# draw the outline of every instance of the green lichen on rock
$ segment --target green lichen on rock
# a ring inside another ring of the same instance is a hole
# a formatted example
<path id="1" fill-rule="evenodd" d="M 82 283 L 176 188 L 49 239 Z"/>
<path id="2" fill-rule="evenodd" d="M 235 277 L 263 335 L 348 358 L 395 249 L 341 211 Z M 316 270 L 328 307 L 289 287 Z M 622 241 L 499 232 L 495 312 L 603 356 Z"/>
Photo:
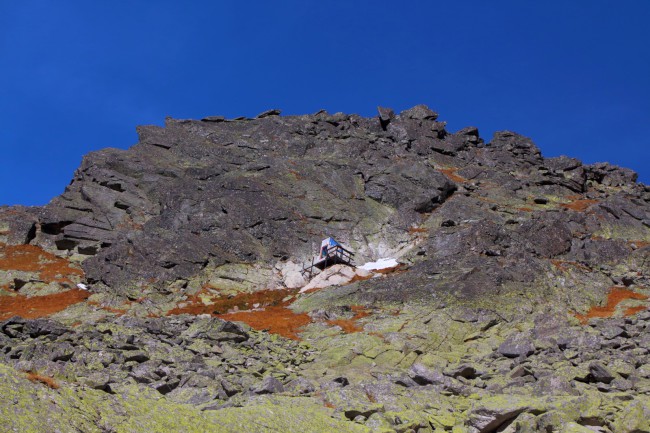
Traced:
<path id="1" fill-rule="evenodd" d="M 74 431 L 93 432 L 113 431 L 117 433 L 138 432 L 224 432 L 245 431 L 274 432 L 321 432 L 325 431 L 366 432 L 370 430 L 358 424 L 333 416 L 333 411 L 307 398 L 295 397 L 272 397 L 253 400 L 243 407 L 201 411 L 191 406 L 173 403 L 154 391 L 140 386 L 127 386 L 116 389 L 116 394 L 109 394 L 88 388 L 62 383 L 61 388 L 54 390 L 39 384 L 31 383 L 18 372 L 0 363 L 0 393 L 4 396 L 0 403 L 0 422 L 5 432 L 40 432 L 51 431 L 70 432 Z"/>

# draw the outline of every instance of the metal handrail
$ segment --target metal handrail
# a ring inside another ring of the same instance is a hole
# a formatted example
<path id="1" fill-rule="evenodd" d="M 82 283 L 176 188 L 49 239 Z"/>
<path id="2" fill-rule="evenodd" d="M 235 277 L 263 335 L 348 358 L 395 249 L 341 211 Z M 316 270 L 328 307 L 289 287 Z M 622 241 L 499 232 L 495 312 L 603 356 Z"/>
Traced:
<path id="1" fill-rule="evenodd" d="M 310 280 L 313 274 L 313 270 L 315 263 L 325 262 L 325 267 L 327 267 L 327 261 L 329 257 L 338 257 L 346 262 L 351 263 L 354 253 L 345 248 L 340 245 L 329 246 L 324 257 L 318 256 L 319 260 L 315 262 L 316 257 L 312 257 L 311 264 L 307 266 L 303 266 L 302 270 L 302 274 L 308 273 Z"/>

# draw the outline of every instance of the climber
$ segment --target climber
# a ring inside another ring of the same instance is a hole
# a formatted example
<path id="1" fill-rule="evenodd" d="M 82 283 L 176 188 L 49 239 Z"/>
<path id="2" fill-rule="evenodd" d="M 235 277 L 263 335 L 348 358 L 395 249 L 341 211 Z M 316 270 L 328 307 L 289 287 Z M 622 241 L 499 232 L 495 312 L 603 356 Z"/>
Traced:
<path id="1" fill-rule="evenodd" d="M 321 259 L 325 258 L 328 254 L 329 249 L 333 247 L 340 247 L 340 244 L 331 237 L 327 237 L 329 238 L 324 239 L 321 244 L 320 255 L 319 259 Z"/>

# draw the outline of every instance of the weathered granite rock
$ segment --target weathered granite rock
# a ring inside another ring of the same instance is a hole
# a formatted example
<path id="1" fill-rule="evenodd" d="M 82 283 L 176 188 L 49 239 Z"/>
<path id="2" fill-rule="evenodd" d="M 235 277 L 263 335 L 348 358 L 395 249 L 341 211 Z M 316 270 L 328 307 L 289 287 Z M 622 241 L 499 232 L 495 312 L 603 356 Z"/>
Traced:
<path id="1" fill-rule="evenodd" d="M 510 358 L 521 357 L 525 357 L 530 355 L 534 353 L 535 349 L 532 343 L 528 337 L 520 334 L 517 334 L 509 338 L 500 345 L 498 349 L 498 352 L 503 355 Z"/>
<path id="2" fill-rule="evenodd" d="M 282 392 L 284 391 L 284 386 L 279 380 L 274 377 L 269 375 L 265 377 L 259 385 L 253 387 L 252 391 L 256 394 L 270 394 Z"/>

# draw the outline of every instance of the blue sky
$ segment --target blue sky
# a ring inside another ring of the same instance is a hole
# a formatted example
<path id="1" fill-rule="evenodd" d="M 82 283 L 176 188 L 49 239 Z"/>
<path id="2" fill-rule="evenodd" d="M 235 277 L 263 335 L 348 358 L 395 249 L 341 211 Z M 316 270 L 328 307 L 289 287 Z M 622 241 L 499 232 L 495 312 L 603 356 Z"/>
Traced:
<path id="1" fill-rule="evenodd" d="M 105 147 L 128 148 L 137 141 L 136 124 L 162 124 L 165 117 L 200 118 L 208 115 L 251 116 L 270 108 L 281 108 L 284 114 L 312 113 L 322 109 L 373 116 L 379 104 L 399 111 L 423 102 L 439 112 L 451 132 L 470 125 L 478 126 L 482 136 L 488 140 L 495 130 L 509 129 L 531 137 L 546 156 L 569 155 L 589 162 L 606 161 L 635 169 L 644 183 L 650 183 L 650 38 L 646 32 L 650 16 L 650 1 L 554 0 L 539 2 L 515 0 L 433 1 L 256 1 L 20 1 L 0 0 L 0 204 L 43 205 L 64 190 L 85 153 Z"/>

